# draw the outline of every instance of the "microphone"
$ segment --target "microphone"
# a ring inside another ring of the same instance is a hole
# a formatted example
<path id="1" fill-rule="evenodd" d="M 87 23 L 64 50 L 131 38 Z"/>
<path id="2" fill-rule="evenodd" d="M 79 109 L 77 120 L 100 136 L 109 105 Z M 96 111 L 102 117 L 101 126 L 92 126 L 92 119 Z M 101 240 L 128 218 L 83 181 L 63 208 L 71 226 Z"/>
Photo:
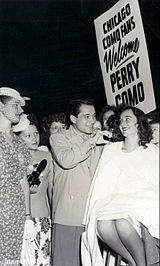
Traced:
<path id="1" fill-rule="evenodd" d="M 42 173 L 45 168 L 47 164 L 47 160 L 45 159 L 43 159 L 39 164 L 37 167 L 38 168 L 31 173 L 32 174 L 27 175 L 28 180 L 29 184 L 30 187 L 34 185 L 35 185 L 39 186 L 41 182 L 39 179 L 40 174 Z"/>
<path id="2" fill-rule="evenodd" d="M 107 141 L 114 142 L 115 138 L 113 137 L 109 137 L 111 138 L 107 137 L 109 136 L 103 135 L 103 139 Z"/>

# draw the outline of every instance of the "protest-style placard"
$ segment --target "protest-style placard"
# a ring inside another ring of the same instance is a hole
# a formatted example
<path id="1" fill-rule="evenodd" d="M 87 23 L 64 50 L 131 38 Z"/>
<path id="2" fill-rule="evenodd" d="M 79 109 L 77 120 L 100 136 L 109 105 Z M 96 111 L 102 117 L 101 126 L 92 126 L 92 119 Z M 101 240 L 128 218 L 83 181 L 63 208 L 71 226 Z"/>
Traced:
<path id="1" fill-rule="evenodd" d="M 109 10 L 94 20 L 96 33 L 98 50 L 99 56 L 103 77 L 106 95 L 108 104 L 118 106 L 123 103 L 135 106 L 141 109 L 146 113 L 153 111 L 156 107 L 154 93 L 147 49 L 143 27 L 138 1 L 136 0 L 121 0 Z"/>

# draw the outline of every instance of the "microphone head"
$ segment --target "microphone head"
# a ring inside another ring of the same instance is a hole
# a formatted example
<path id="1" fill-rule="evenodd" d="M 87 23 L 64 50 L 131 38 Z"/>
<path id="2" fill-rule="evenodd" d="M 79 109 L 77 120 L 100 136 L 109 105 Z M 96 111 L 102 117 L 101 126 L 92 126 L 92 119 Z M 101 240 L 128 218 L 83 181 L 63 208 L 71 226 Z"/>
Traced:
<path id="1" fill-rule="evenodd" d="M 103 139 L 107 141 L 110 141 L 110 138 L 108 136 L 104 135 L 103 134 Z"/>
<path id="2" fill-rule="evenodd" d="M 39 164 L 36 170 L 34 171 L 29 175 L 27 175 L 29 184 L 29 186 L 31 186 L 35 185 L 40 186 L 38 185 L 42 182 L 39 180 L 40 173 L 41 174 L 45 168 L 47 164 L 47 160 L 45 159 L 43 159 Z"/>
<path id="3" fill-rule="evenodd" d="M 115 141 L 114 137 L 110 137 L 110 138 L 105 135 L 103 135 L 103 139 L 107 141 L 114 142 L 115 142 Z"/>
<path id="4" fill-rule="evenodd" d="M 40 175 L 45 168 L 47 164 L 47 160 L 45 159 L 43 159 L 39 164 L 37 168 L 37 174 Z"/>

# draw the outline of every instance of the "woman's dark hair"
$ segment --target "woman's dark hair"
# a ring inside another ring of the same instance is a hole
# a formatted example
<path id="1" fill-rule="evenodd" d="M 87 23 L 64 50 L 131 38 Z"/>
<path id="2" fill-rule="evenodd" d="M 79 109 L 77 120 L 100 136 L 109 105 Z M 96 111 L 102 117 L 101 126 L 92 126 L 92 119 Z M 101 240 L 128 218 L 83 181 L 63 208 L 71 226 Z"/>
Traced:
<path id="1" fill-rule="evenodd" d="M 111 142 L 123 141 L 124 140 L 124 136 L 123 136 L 119 127 L 119 116 L 117 115 L 111 115 L 108 119 L 107 123 L 108 127 L 108 130 L 113 133 L 112 134 Z"/>
<path id="2" fill-rule="evenodd" d="M 62 112 L 58 114 L 50 114 L 47 116 L 45 116 L 42 120 L 42 126 L 43 130 L 47 135 L 49 138 L 50 134 L 50 128 L 53 122 L 59 122 L 66 125 L 67 127 L 66 120 L 66 115 Z"/>
<path id="3" fill-rule="evenodd" d="M 107 105 L 103 107 L 102 108 L 101 114 L 102 112 L 103 116 L 105 112 L 106 113 L 108 111 L 112 111 L 116 113 L 117 112 L 117 108 L 115 106 Z"/>
<path id="4" fill-rule="evenodd" d="M 138 127 L 137 127 L 139 139 L 139 145 L 146 147 L 147 147 L 146 144 L 150 142 L 152 138 L 152 130 L 148 121 L 147 116 L 143 111 L 138 108 L 131 106 L 126 105 L 122 107 L 121 107 L 119 115 L 120 115 L 126 110 L 132 110 L 133 113 L 137 119 L 137 121 Z"/>
<path id="5" fill-rule="evenodd" d="M 104 129 L 103 117 L 105 113 L 109 111 L 113 111 L 116 116 L 117 112 L 117 108 L 114 106 L 108 105 L 104 105 L 106 106 L 102 107 L 101 114 L 100 112 L 99 118 L 102 125 L 102 129 Z"/>
<path id="6" fill-rule="evenodd" d="M 157 123 L 160 123 L 160 113 L 158 112 L 154 112 L 153 114 L 149 115 L 147 115 L 147 116 L 149 120 L 150 125 Z"/>
<path id="7" fill-rule="evenodd" d="M 30 122 L 30 125 L 33 125 L 37 127 L 38 130 L 38 123 L 39 125 L 38 120 L 35 114 L 32 113 L 27 116 L 27 117 Z"/>
<path id="8" fill-rule="evenodd" d="M 83 99 L 79 99 L 75 98 L 76 99 L 71 99 L 70 102 L 70 110 L 69 114 L 72 115 L 76 116 L 77 117 L 80 111 L 81 104 L 82 105 L 89 105 L 94 107 L 94 103 L 93 99 L 87 98 Z"/>

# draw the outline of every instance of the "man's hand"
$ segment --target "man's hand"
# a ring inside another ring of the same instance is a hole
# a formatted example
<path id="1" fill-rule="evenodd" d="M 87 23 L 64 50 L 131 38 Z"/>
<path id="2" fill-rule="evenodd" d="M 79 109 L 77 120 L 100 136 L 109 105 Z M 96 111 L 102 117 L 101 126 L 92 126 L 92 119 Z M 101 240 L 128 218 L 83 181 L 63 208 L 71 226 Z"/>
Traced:
<path id="1" fill-rule="evenodd" d="M 107 140 L 104 140 L 103 136 L 105 135 L 106 137 L 110 138 L 112 137 L 112 133 L 110 131 L 104 130 L 106 131 L 97 130 L 93 132 L 90 139 L 92 145 L 93 143 L 93 145 L 100 144 L 107 144 L 111 143 Z"/>
<path id="2" fill-rule="evenodd" d="M 101 131 L 100 136 L 98 139 L 96 144 L 110 144 L 110 141 L 108 140 L 106 140 L 102 137 L 105 136 L 109 139 L 112 137 L 112 133 L 110 131 L 104 130 L 106 131 Z"/>

